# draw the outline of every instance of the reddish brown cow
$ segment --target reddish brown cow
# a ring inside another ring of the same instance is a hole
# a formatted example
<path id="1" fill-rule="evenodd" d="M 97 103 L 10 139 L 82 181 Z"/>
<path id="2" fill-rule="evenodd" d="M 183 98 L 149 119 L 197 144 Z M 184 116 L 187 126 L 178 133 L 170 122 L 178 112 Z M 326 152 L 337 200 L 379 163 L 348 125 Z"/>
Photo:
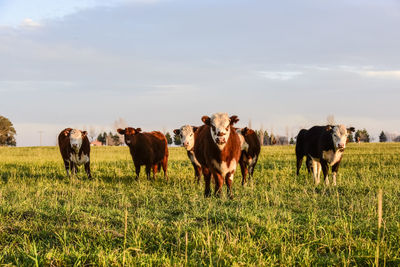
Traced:
<path id="1" fill-rule="evenodd" d="M 129 127 L 124 129 L 119 129 L 117 130 L 119 134 L 124 135 L 125 142 L 129 147 L 130 151 L 135 167 L 136 175 L 136 179 L 140 178 L 139 177 L 140 171 L 140 167 L 145 164 L 147 178 L 150 179 L 150 174 L 151 168 L 153 171 L 153 179 L 155 179 L 156 174 L 158 170 L 162 167 L 164 172 L 164 177 L 167 178 L 167 173 L 168 151 L 167 140 L 165 136 L 160 132 L 156 131 L 150 132 L 144 132 L 142 133 L 140 128 L 133 128 Z"/>
<path id="2" fill-rule="evenodd" d="M 59 134 L 58 138 L 58 142 L 60 150 L 64 163 L 67 174 L 69 177 L 69 170 L 72 174 L 76 174 L 78 166 L 84 164 L 85 168 L 88 178 L 91 178 L 90 165 L 90 143 L 88 139 L 86 131 L 82 131 L 75 129 L 70 128 L 66 128 Z"/>
<path id="3" fill-rule="evenodd" d="M 242 178 L 242 185 L 245 185 L 246 181 L 247 174 L 249 174 L 249 178 L 253 178 L 254 168 L 258 160 L 261 148 L 260 142 L 258 137 L 256 133 L 251 129 L 246 127 L 238 130 L 243 137 L 246 144 L 246 146 L 242 146 L 242 151 L 239 162 L 241 168 Z"/>
<path id="4" fill-rule="evenodd" d="M 197 134 L 194 146 L 195 156 L 201 165 L 205 181 L 205 196 L 209 197 L 211 194 L 210 184 L 212 175 L 215 181 L 215 195 L 220 196 L 222 192 L 222 187 L 225 181 L 227 185 L 227 192 L 229 197 L 232 198 L 232 192 L 231 187 L 236 167 L 240 157 L 241 149 L 240 139 L 233 126 L 239 120 L 237 116 L 233 116 L 229 117 L 227 113 L 216 113 L 211 116 L 211 118 L 203 115 L 202 120 L 205 124 L 196 131 Z"/>

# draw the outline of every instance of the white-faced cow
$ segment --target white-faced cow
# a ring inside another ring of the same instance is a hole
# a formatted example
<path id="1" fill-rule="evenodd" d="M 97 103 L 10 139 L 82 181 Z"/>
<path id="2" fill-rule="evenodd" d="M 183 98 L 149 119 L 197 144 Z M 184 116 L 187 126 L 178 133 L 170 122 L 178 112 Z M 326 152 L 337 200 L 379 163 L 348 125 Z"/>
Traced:
<path id="1" fill-rule="evenodd" d="M 207 197 L 211 195 L 210 183 L 211 181 L 211 174 L 214 178 L 215 182 L 215 194 L 220 197 L 224 181 L 227 185 L 228 196 L 232 199 L 232 192 L 231 187 L 234 175 L 241 152 L 241 146 L 239 137 L 232 125 L 239 121 L 238 116 L 233 116 L 229 117 L 227 113 L 216 113 L 211 116 L 212 117 L 204 116 L 201 118 L 205 125 L 197 130 L 197 136 L 195 141 L 194 148 L 196 158 L 202 166 L 202 170 L 205 181 L 205 196 Z"/>
<path id="2" fill-rule="evenodd" d="M 183 125 L 180 129 L 176 129 L 173 131 L 175 135 L 179 135 L 181 140 L 182 146 L 186 149 L 188 157 L 190 160 L 193 166 L 195 173 L 195 180 L 199 183 L 201 176 L 202 172 L 201 169 L 201 165 L 197 160 L 194 153 L 194 148 L 195 140 L 197 136 L 197 130 L 199 127 L 187 125 Z"/>
<path id="3" fill-rule="evenodd" d="M 150 174 L 151 168 L 153 171 L 153 179 L 155 179 L 156 174 L 159 169 L 163 168 L 164 173 L 164 177 L 167 178 L 168 149 L 167 139 L 162 133 L 157 131 L 147 132 L 142 133 L 140 128 L 135 128 L 127 127 L 129 128 L 121 129 L 117 130 L 119 134 L 124 135 L 125 142 L 128 146 L 135 166 L 136 175 L 136 179 L 140 178 L 139 177 L 140 171 L 140 167 L 145 164 L 145 168 L 146 174 L 148 179 L 150 179 Z"/>
<path id="4" fill-rule="evenodd" d="M 256 133 L 252 129 L 246 128 L 238 129 L 236 130 L 239 135 L 241 139 L 241 154 L 239 162 L 241 168 L 242 178 L 242 185 L 246 185 L 246 180 L 247 174 L 249 174 L 249 178 L 253 178 L 254 169 L 259 157 L 261 147 L 259 139 Z"/>
<path id="5" fill-rule="evenodd" d="M 329 166 L 332 166 L 332 180 L 333 185 L 336 185 L 336 177 L 346 144 L 349 133 L 355 131 L 354 127 L 347 128 L 343 125 L 339 125 L 333 126 L 330 125 L 326 126 L 314 126 L 308 130 L 302 129 L 297 136 L 296 148 L 297 166 L 297 176 L 302 164 L 303 156 L 307 157 L 306 163 L 308 171 L 313 173 L 314 182 L 317 186 L 320 182 L 320 173 L 322 169 L 326 185 L 329 185 L 328 173 L 329 171 Z"/>
<path id="6" fill-rule="evenodd" d="M 88 178 L 91 178 L 90 165 L 90 143 L 87 136 L 87 132 L 78 130 L 79 129 L 66 128 L 59 134 L 58 138 L 58 142 L 60 150 L 64 163 L 66 171 L 68 176 L 70 175 L 69 170 L 72 174 L 76 174 L 78 166 L 84 164 L 85 168 Z"/>

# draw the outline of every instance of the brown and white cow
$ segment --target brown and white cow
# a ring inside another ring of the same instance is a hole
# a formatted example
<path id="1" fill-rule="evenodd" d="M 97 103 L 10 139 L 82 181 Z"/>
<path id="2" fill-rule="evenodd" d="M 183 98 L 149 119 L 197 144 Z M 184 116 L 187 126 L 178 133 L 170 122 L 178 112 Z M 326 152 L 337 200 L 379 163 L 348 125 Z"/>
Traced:
<path id="1" fill-rule="evenodd" d="M 88 178 L 91 178 L 90 165 L 90 143 L 87 136 L 87 132 L 78 130 L 78 129 L 67 128 L 62 130 L 58 137 L 58 141 L 59 147 L 64 163 L 66 171 L 68 176 L 70 175 L 69 170 L 72 174 L 76 174 L 78 166 L 84 164 L 85 168 Z"/>
<path id="2" fill-rule="evenodd" d="M 197 130 L 199 127 L 187 125 L 183 125 L 180 129 L 176 129 L 173 131 L 175 135 L 179 135 L 182 143 L 182 146 L 186 149 L 188 157 L 190 160 L 193 166 L 195 173 L 195 179 L 198 183 L 200 182 L 201 174 L 202 174 L 201 165 L 196 158 L 194 152 L 194 148 L 195 140 L 197 136 Z"/>
<path id="3" fill-rule="evenodd" d="M 246 128 L 238 129 L 236 130 L 239 135 L 241 139 L 241 154 L 239 162 L 241 168 L 242 178 L 242 185 L 245 185 L 246 183 L 247 174 L 249 174 L 249 178 L 253 178 L 254 169 L 259 157 L 261 147 L 259 139 L 256 133 L 252 129 Z"/>
<path id="4" fill-rule="evenodd" d="M 201 165 L 205 181 L 205 196 L 209 197 L 211 194 L 210 184 L 212 175 L 215 181 L 215 195 L 220 196 L 222 192 L 222 187 L 225 181 L 226 182 L 228 195 L 232 199 L 232 191 L 231 187 L 234 175 L 241 152 L 241 145 L 239 137 L 232 125 L 239 121 L 238 116 L 233 116 L 229 117 L 227 113 L 216 113 L 211 116 L 211 118 L 203 115 L 202 120 L 205 125 L 197 130 L 198 133 L 195 141 L 194 148 L 196 158 Z"/>
<path id="5" fill-rule="evenodd" d="M 140 178 L 139 177 L 140 171 L 140 166 L 145 165 L 146 174 L 148 179 L 150 179 L 150 174 L 151 168 L 153 171 L 153 179 L 155 179 L 156 174 L 159 169 L 163 168 L 164 173 L 164 177 L 167 178 L 168 149 L 167 141 L 166 137 L 162 133 L 158 131 L 146 132 L 141 132 L 141 128 L 133 128 L 129 127 L 124 129 L 119 129 L 117 130 L 119 134 L 124 135 L 125 142 L 128 146 L 135 166 L 136 175 L 136 179 Z"/>
<path id="6" fill-rule="evenodd" d="M 329 177 L 328 179 L 329 166 L 332 166 L 332 180 L 333 185 L 336 185 L 336 177 L 347 141 L 349 133 L 355 131 L 354 127 L 347 128 L 343 125 L 339 125 L 333 126 L 330 125 L 326 126 L 314 126 L 308 130 L 302 129 L 297 136 L 296 148 L 297 166 L 297 176 L 302 164 L 303 157 L 306 156 L 306 163 L 308 171 L 312 171 L 315 184 L 317 186 L 320 182 L 320 173 L 322 169 L 326 185 L 329 185 Z"/>

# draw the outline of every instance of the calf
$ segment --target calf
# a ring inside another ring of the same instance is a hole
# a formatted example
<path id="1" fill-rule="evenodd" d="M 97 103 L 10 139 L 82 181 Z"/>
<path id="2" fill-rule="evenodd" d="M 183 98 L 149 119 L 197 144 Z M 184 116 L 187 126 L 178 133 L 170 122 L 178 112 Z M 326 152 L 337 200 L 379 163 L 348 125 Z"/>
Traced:
<path id="1" fill-rule="evenodd" d="M 304 155 L 307 157 L 306 165 L 309 172 L 312 171 L 315 184 L 317 186 L 320 182 L 320 173 L 322 169 L 326 185 L 329 185 L 328 173 L 329 171 L 329 166 L 332 166 L 332 171 L 333 185 L 336 185 L 336 177 L 346 144 L 349 133 L 355 131 L 354 127 L 347 128 L 343 125 L 339 125 L 333 126 L 330 125 L 326 126 L 314 126 L 308 130 L 302 129 L 298 134 L 296 146 L 297 168 L 297 176 L 299 173 Z"/>
<path id="2" fill-rule="evenodd" d="M 239 137 L 243 138 L 241 155 L 239 161 L 241 169 L 242 177 L 242 185 L 246 185 L 246 177 L 249 173 L 249 178 L 253 178 L 254 168 L 258 160 L 261 148 L 260 142 L 256 132 L 246 127 L 242 129 L 237 129 Z"/>
<path id="3" fill-rule="evenodd" d="M 229 197 L 232 198 L 232 192 L 231 187 L 236 167 L 240 157 L 241 149 L 240 139 L 232 125 L 239 121 L 238 116 L 233 116 L 229 117 L 227 113 L 216 113 L 211 116 L 211 118 L 203 115 L 202 120 L 205 125 L 197 130 L 197 135 L 194 146 L 195 157 L 201 165 L 205 181 L 205 196 L 209 197 L 211 194 L 210 184 L 212 175 L 215 181 L 215 195 L 220 196 L 222 192 L 222 187 L 225 181 L 227 185 L 227 192 Z"/>
<path id="4" fill-rule="evenodd" d="M 157 131 L 149 132 L 144 132 L 142 133 L 140 128 L 133 128 L 129 127 L 124 129 L 119 129 L 117 130 L 119 134 L 124 135 L 125 142 L 128 146 L 135 166 L 136 175 L 136 179 L 140 178 L 139 177 L 140 171 L 140 166 L 145 165 L 146 174 L 148 179 L 150 179 L 150 174 L 151 168 L 153 171 L 153 179 L 154 181 L 157 172 L 162 166 L 164 173 L 164 177 L 167 178 L 168 147 L 166 137 L 162 133 Z"/>
<path id="5" fill-rule="evenodd" d="M 70 128 L 66 128 L 59 134 L 58 138 L 58 142 L 60 150 L 64 163 L 66 171 L 68 176 L 70 175 L 69 170 L 72 174 L 76 174 L 78 166 L 84 164 L 85 168 L 88 178 L 91 178 L 90 165 L 90 143 L 88 139 L 86 131 L 82 131 L 75 129 Z"/>
<path id="6" fill-rule="evenodd" d="M 196 179 L 198 184 L 200 181 L 201 176 L 202 172 L 201 169 L 201 165 L 197 160 L 194 153 L 194 145 L 197 134 L 197 131 L 198 127 L 186 125 L 185 125 L 180 128 L 181 129 L 176 129 L 173 131 L 175 135 L 179 135 L 181 139 L 182 144 L 186 150 L 189 158 L 193 166 L 195 173 L 195 181 Z"/>

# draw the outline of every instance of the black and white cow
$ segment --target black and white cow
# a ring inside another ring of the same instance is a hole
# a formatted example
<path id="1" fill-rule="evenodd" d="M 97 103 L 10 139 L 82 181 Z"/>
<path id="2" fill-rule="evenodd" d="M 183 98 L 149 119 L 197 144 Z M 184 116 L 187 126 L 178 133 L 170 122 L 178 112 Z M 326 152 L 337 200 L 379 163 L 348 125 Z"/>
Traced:
<path id="1" fill-rule="evenodd" d="M 187 125 L 183 125 L 180 129 L 176 129 L 173 131 L 175 135 L 179 135 L 181 140 L 182 146 L 186 149 L 188 157 L 190 160 L 192 164 L 195 171 L 195 179 L 199 184 L 201 176 L 202 172 L 201 169 L 201 165 L 197 160 L 194 153 L 194 147 L 196 135 L 196 132 L 199 127 Z"/>
<path id="2" fill-rule="evenodd" d="M 339 125 L 333 126 L 330 125 L 326 126 L 314 126 L 308 130 L 302 129 L 297 136 L 296 148 L 297 166 L 297 176 L 299 173 L 304 155 L 307 157 L 306 163 L 308 171 L 312 171 L 315 184 L 317 186 L 320 182 L 320 173 L 322 169 L 326 185 L 329 185 L 328 173 L 329 171 L 329 166 L 332 166 L 332 180 L 333 185 L 336 185 L 336 177 L 347 141 L 349 133 L 355 131 L 354 127 L 347 128 L 343 125 Z"/>

